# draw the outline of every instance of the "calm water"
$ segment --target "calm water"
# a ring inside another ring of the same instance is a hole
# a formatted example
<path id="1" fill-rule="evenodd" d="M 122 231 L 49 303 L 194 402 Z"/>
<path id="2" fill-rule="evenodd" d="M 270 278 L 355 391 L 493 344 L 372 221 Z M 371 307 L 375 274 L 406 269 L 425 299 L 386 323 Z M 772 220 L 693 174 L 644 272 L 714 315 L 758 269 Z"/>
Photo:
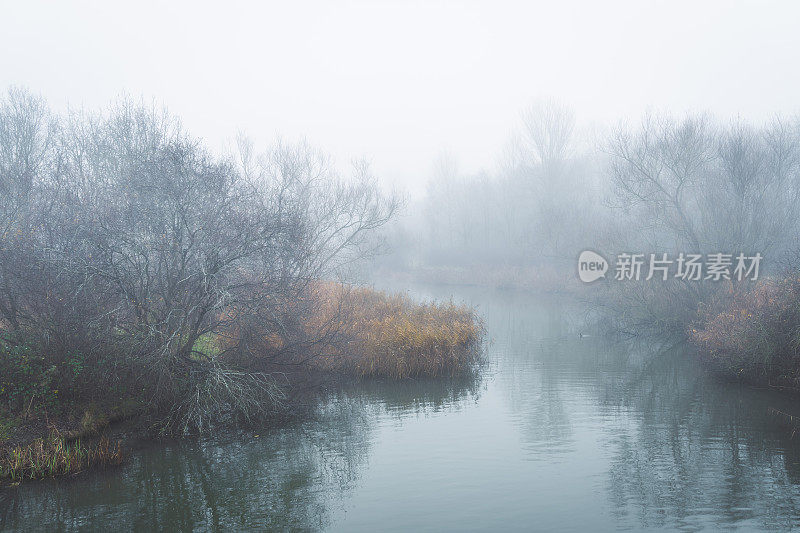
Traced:
<path id="1" fill-rule="evenodd" d="M 415 291 L 421 296 L 452 297 L 477 305 L 485 318 L 490 339 L 487 368 L 479 382 L 373 384 L 342 391 L 328 401 L 317 419 L 277 431 L 154 447 L 134 455 L 123 468 L 74 478 L 20 486 L 0 493 L 0 530 L 147 530 L 286 529 L 346 531 L 393 531 L 685 529 L 787 529 L 800 524 L 800 447 L 773 408 L 790 413 L 798 402 L 769 393 L 715 383 L 702 375 L 682 348 L 659 341 L 611 341 L 592 335 L 587 318 L 577 304 L 501 291 L 440 288 Z"/>

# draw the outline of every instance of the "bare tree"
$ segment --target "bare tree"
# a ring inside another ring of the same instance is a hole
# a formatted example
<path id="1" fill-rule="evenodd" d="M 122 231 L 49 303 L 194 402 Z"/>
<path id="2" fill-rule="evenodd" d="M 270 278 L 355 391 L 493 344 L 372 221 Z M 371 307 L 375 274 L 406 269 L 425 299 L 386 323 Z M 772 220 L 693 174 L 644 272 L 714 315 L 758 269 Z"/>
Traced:
<path id="1" fill-rule="evenodd" d="M 0 255 L 0 314 L 12 328 L 25 328 L 29 335 L 40 335 L 44 348 L 56 358 L 77 350 L 91 357 L 99 385 L 124 382 L 147 389 L 154 407 L 168 414 L 165 424 L 177 430 L 200 429 L 223 412 L 249 417 L 269 415 L 282 398 L 273 365 L 302 355 L 310 358 L 329 330 L 302 328 L 314 284 L 375 251 L 377 240 L 371 235 L 394 215 L 398 200 L 380 193 L 365 163 L 356 164 L 351 179 L 340 178 L 325 155 L 307 145 L 279 145 L 256 161 L 244 142 L 237 160 L 212 155 L 182 130 L 178 121 L 163 110 L 126 101 L 101 114 L 72 114 L 59 128 L 51 127 L 43 102 L 14 91 L 0 111 Z M 284 339 L 280 353 L 271 353 L 266 366 L 253 363 L 257 350 L 267 350 L 266 336 L 273 333 Z"/>
<path id="2" fill-rule="evenodd" d="M 11 88 L 0 105 L 0 317 L 15 330 L 19 330 L 24 310 L 20 303 L 22 278 L 30 265 L 24 265 L 24 253 L 32 244 L 32 233 L 37 221 L 37 215 L 32 207 L 42 175 L 52 163 L 53 134 L 56 126 L 43 100 L 17 88 Z"/>
<path id="3" fill-rule="evenodd" d="M 523 131 L 523 139 L 534 159 L 542 166 L 549 169 L 563 161 L 568 155 L 575 127 L 575 115 L 569 107 L 554 100 L 545 100 L 531 106 L 522 113 Z"/>
<path id="4" fill-rule="evenodd" d="M 620 128 L 611 138 L 607 149 L 612 158 L 611 175 L 616 188 L 617 205 L 638 210 L 636 222 L 656 232 L 669 248 L 688 246 L 696 252 L 713 249 L 764 253 L 788 244 L 787 238 L 793 235 L 798 219 L 798 155 L 797 126 L 778 119 L 765 127 L 757 128 L 737 122 L 727 126 L 714 125 L 706 116 L 688 117 L 680 121 L 664 117 L 647 116 L 638 132 Z"/>
<path id="5" fill-rule="evenodd" d="M 643 207 L 649 223 L 666 228 L 696 251 L 702 247 L 696 221 L 692 216 L 695 212 L 692 204 L 705 167 L 713 156 L 713 134 L 705 117 L 690 117 L 681 122 L 676 122 L 669 119 L 647 116 L 643 122 L 640 131 L 633 133 L 626 129 L 619 129 L 610 139 L 608 150 L 612 157 L 612 179 L 617 188 L 617 196 L 624 205 L 630 207 Z"/>

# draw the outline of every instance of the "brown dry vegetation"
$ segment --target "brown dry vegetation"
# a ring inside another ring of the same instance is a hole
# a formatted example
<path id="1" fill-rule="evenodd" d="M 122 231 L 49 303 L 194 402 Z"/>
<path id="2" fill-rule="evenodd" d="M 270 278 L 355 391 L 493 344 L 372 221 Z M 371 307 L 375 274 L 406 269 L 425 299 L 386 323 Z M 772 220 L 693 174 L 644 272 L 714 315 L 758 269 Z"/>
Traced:
<path id="1" fill-rule="evenodd" d="M 769 279 L 760 281 L 754 286 L 736 290 L 732 287 L 720 294 L 714 304 L 705 309 L 698 324 L 690 329 L 690 338 L 699 348 L 704 362 L 714 370 L 745 381 L 800 390 L 800 295 L 800 279 L 795 276 L 787 276 L 780 280 Z"/>
<path id="2" fill-rule="evenodd" d="M 342 330 L 345 342 L 339 346 L 332 346 L 330 352 L 313 362 L 320 367 L 364 377 L 398 378 L 450 376 L 470 372 L 479 361 L 483 334 L 483 325 L 473 309 L 452 302 L 438 303 L 433 302 L 417 303 L 404 294 L 388 294 L 368 288 L 356 288 L 348 290 L 329 283 L 324 289 L 330 295 L 323 300 L 329 304 L 321 308 L 322 317 L 318 322 L 323 323 L 337 311 L 345 320 Z"/>
<path id="3" fill-rule="evenodd" d="M 430 302 L 418 303 L 405 295 L 387 293 L 364 287 L 354 287 L 332 282 L 319 282 L 311 285 L 292 313 L 297 320 L 282 330 L 263 328 L 259 337 L 243 343 L 238 331 L 228 331 L 215 342 L 224 352 L 227 344 L 253 346 L 251 365 L 258 365 L 259 360 L 268 361 L 270 370 L 290 368 L 339 373 L 357 377 L 382 377 L 394 379 L 451 376 L 472 371 L 480 360 L 483 331 L 482 321 L 471 308 L 451 302 L 440 303 Z M 296 338 L 320 339 L 312 345 L 298 344 Z"/>
<path id="4" fill-rule="evenodd" d="M 392 379 L 469 375 L 479 367 L 484 332 L 483 324 L 472 308 L 450 302 L 416 302 L 404 294 L 389 294 L 369 288 L 349 286 L 331 282 L 317 282 L 310 285 L 277 327 L 273 322 L 250 325 L 245 329 L 230 328 L 217 335 L 204 335 L 194 346 L 195 357 L 216 360 L 242 369 L 241 375 L 283 376 L 275 380 L 275 396 L 281 403 L 269 408 L 275 410 L 275 415 L 302 409 L 291 402 L 307 401 L 311 396 L 300 399 L 294 396 L 308 380 L 336 381 L 335 375 L 363 378 L 376 377 Z M 94 406 L 60 405 L 58 387 L 70 387 L 72 382 L 39 383 L 42 373 L 36 364 L 25 374 L 19 374 L 18 390 L 28 375 L 36 386 L 24 397 L 20 388 L 20 405 L 33 403 L 34 394 L 54 401 L 31 410 L 12 424 L 12 419 L 0 416 L 0 478 L 15 481 L 76 473 L 92 465 L 116 464 L 123 458 L 118 444 L 112 446 L 101 434 L 108 425 L 143 412 L 146 403 L 140 402 L 109 410 L 109 406 Z M 30 348 L 3 351 L 6 362 L 20 360 L 29 366 L 38 359 L 36 349 Z M 228 374 L 226 386 L 235 385 L 236 375 Z M 202 402 L 217 401 L 208 391 Z M 68 417 L 57 415 L 61 411 L 74 413 Z M 33 438 L 49 433 L 49 437 Z M 239 312 L 229 308 L 226 313 Z"/>

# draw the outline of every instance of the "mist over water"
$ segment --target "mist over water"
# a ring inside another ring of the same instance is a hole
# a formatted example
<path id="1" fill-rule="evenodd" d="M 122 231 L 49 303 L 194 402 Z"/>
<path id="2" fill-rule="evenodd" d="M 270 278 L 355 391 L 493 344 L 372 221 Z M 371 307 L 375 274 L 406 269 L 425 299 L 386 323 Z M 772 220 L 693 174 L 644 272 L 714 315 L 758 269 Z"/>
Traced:
<path id="1" fill-rule="evenodd" d="M 683 344 L 646 342 L 590 336 L 592 319 L 573 304 L 488 289 L 452 289 L 422 287 L 414 290 L 418 296 L 454 297 L 478 305 L 486 319 L 490 343 L 487 372 L 478 382 L 414 382 L 354 387 L 331 396 L 315 420 L 277 430 L 152 447 L 136 454 L 124 467 L 71 479 L 23 485 L 0 495 L 0 527 L 25 530 L 35 523 L 50 530 L 73 529 L 101 521 L 119 528 L 192 529 L 324 528 L 333 531 L 371 531 L 377 522 L 387 531 L 427 530 L 548 529 L 588 530 L 645 529 L 791 528 L 797 520 L 800 495 L 799 448 L 773 411 L 791 403 L 785 397 L 720 383 L 700 373 Z"/>
<path id="2" fill-rule="evenodd" d="M 143 2 L 131 5 L 77 1 L 3 3 L 0 13 L 0 531 L 151 530 L 501 531 L 788 530 L 800 525 L 800 408 L 800 69 L 800 5 L 786 1 L 662 1 L 303 0 L 283 3 Z M 105 444 L 106 431 L 131 440 L 130 454 L 96 461 L 111 468 L 90 468 L 91 446 Z M 65 461 L 12 462 L 26 450 L 76 443 Z M 743 276 L 736 258 L 760 261 Z M 696 276 L 686 275 L 686 257 L 698 260 Z M 638 258 L 636 276 L 619 265 Z M 139 443 L 132 436 L 176 436 Z"/>

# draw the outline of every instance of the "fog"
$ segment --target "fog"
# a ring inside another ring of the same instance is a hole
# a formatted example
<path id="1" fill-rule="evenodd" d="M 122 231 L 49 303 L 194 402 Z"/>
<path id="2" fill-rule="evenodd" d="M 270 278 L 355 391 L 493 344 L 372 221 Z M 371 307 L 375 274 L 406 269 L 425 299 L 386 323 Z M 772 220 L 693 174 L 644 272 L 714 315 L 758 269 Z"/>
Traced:
<path id="1" fill-rule="evenodd" d="M 637 119 L 647 110 L 680 112 L 709 111 L 722 118 L 764 119 L 777 112 L 795 112 L 800 75 L 795 68 L 800 42 L 796 24 L 800 7 L 783 2 L 440 2 L 351 2 L 215 3 L 182 1 L 169 3 L 139 2 L 134 4 L 7 2 L 0 9 L 4 23 L 0 38 L 0 86 L 22 85 L 41 95 L 58 111 L 71 107 L 102 108 L 124 93 L 166 105 L 194 135 L 201 136 L 211 149 L 223 150 L 241 130 L 262 145 L 280 136 L 293 141 L 303 137 L 332 154 L 341 166 L 354 157 L 367 157 L 382 183 L 420 197 L 433 173 L 434 161 L 446 150 L 467 174 L 493 170 L 525 107 L 540 99 L 555 98 L 572 108 L 581 132 L 602 129 L 623 120 Z"/>
<path id="2" fill-rule="evenodd" d="M 273 2 L 0 2 L 0 528 L 96 529 L 102 521 L 163 529 L 530 530 L 789 528 L 800 522 L 800 411 L 800 31 L 800 4 L 783 1 L 519 1 L 365 0 Z M 68 486 L 85 470 L 124 465 Z M 49 477 L 64 477 L 64 485 L 31 483 Z"/>

